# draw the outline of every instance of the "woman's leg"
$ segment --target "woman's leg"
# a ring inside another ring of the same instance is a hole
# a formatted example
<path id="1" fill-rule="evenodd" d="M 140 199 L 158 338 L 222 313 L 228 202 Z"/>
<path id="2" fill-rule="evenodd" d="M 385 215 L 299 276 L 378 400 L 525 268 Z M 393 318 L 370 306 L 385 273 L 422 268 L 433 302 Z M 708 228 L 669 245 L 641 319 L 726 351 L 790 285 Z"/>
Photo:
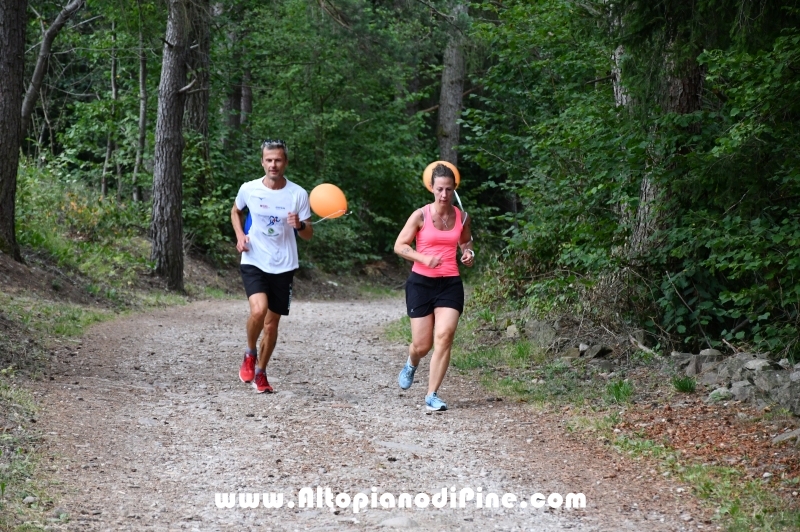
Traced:
<path id="1" fill-rule="evenodd" d="M 427 355 L 433 345 L 433 337 L 434 313 L 423 317 L 410 319 L 412 339 L 409 349 L 409 358 L 413 366 L 417 366 L 422 358 Z"/>
<path id="2" fill-rule="evenodd" d="M 446 307 L 438 307 L 434 309 L 433 320 L 433 324 L 434 350 L 430 364 L 430 371 L 428 393 L 436 392 L 443 381 L 449 365 L 452 345 L 460 314 L 458 310 Z"/>

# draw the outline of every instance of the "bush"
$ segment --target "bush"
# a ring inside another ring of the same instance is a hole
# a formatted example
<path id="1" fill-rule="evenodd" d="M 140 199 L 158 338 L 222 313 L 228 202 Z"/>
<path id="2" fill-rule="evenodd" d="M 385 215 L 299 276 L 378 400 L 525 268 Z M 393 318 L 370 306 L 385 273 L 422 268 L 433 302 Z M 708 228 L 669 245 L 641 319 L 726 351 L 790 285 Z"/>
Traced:
<path id="1" fill-rule="evenodd" d="M 300 252 L 305 262 L 324 271 L 332 273 L 350 273 L 356 265 L 380 259 L 380 255 L 375 254 L 369 244 L 368 232 L 362 227 L 356 219 L 349 217 L 330 219 L 314 224 L 314 235 L 311 241 L 307 243 L 299 239 Z"/>

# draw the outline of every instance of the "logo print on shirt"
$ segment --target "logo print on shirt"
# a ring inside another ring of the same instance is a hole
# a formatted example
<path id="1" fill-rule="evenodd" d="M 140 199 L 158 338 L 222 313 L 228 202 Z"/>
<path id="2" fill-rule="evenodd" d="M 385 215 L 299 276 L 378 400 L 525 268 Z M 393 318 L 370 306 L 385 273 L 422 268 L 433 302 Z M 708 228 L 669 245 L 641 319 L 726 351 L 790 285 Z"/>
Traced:
<path id="1" fill-rule="evenodd" d="M 267 227 L 269 227 L 280 223 L 280 218 L 276 216 L 269 216 L 265 218 L 267 222 Z"/>

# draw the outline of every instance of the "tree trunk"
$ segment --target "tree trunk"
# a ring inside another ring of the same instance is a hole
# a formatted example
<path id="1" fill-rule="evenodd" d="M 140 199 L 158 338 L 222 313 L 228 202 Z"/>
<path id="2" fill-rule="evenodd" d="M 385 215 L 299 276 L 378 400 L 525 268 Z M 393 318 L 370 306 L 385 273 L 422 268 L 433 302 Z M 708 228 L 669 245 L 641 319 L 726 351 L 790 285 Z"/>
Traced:
<path id="1" fill-rule="evenodd" d="M 133 201 L 137 202 L 142 200 L 141 186 L 138 182 L 138 175 L 143 163 L 143 156 L 146 144 L 147 110 L 147 88 L 146 84 L 147 74 L 147 65 L 146 54 L 144 46 L 143 29 L 144 24 L 141 1 L 142 0 L 138 0 L 139 16 L 139 43 L 138 47 L 139 61 L 139 104 L 138 141 L 132 178 L 133 196 Z"/>
<path id="2" fill-rule="evenodd" d="M 249 69 L 245 69 L 243 73 L 243 80 L 241 88 L 240 125 L 245 125 L 248 117 L 252 112 L 252 106 L 253 96 L 251 84 L 251 72 Z"/>
<path id="3" fill-rule="evenodd" d="M 118 151 L 119 146 L 115 143 L 114 150 L 115 148 L 114 157 L 116 169 L 117 181 L 117 201 L 118 203 L 122 201 L 123 184 L 121 163 L 120 165 L 119 149 Z"/>
<path id="4" fill-rule="evenodd" d="M 457 28 L 451 28 L 450 36 L 444 52 L 438 120 L 437 134 L 440 159 L 447 161 L 457 166 L 458 162 L 458 155 L 456 149 L 460 139 L 460 128 L 458 121 L 462 111 L 463 91 L 465 75 L 464 36 Z M 456 4 L 451 12 L 456 22 L 467 13 L 467 4 Z"/>
<path id="5" fill-rule="evenodd" d="M 615 50 L 612 56 L 613 62 L 612 71 L 613 77 L 612 79 L 615 102 L 617 107 L 623 107 L 628 105 L 629 101 L 628 93 L 622 82 L 622 76 L 621 65 L 624 52 L 624 48 L 621 44 Z"/>
<path id="6" fill-rule="evenodd" d="M 112 157 L 115 157 L 116 143 L 113 129 L 117 126 L 117 102 L 118 98 L 117 83 L 117 69 L 116 50 L 115 46 L 116 42 L 115 23 L 113 20 L 112 22 L 111 77 L 111 93 L 112 98 L 111 111 L 111 122 L 107 136 L 107 144 L 105 157 L 101 179 L 101 197 L 105 198 L 108 193 L 107 177 Z"/>
<path id="7" fill-rule="evenodd" d="M 651 179 L 650 174 L 645 174 L 640 185 L 639 203 L 629 243 L 629 256 L 635 261 L 650 252 L 653 234 L 663 226 L 664 213 L 661 208 L 666 202 L 665 192 L 659 184 Z M 666 92 L 664 100 L 665 111 L 669 113 L 687 114 L 700 110 L 701 106 L 701 94 L 703 86 L 704 74 L 701 66 L 692 61 L 679 72 L 672 68 L 666 84 Z M 689 150 L 685 146 L 678 149 L 678 154 L 686 154 Z"/>
<path id="8" fill-rule="evenodd" d="M 187 72 L 187 34 L 188 18 L 185 0 L 169 0 L 169 13 L 162 59 L 162 71 L 160 80 L 154 156 L 153 195 L 153 208 L 150 232 L 153 242 L 151 259 L 155 262 L 156 273 L 167 278 L 167 284 L 170 289 L 183 291 L 183 283 L 182 173 L 182 155 L 184 144 L 182 130 Z"/>
<path id="9" fill-rule="evenodd" d="M 208 118 L 210 74 L 209 67 L 210 39 L 210 0 L 194 0 L 188 4 L 189 20 L 190 24 L 188 41 L 190 45 L 188 53 L 189 76 L 193 85 L 186 97 L 186 113 L 184 117 L 184 127 L 193 133 L 191 142 L 199 142 L 199 152 L 204 163 L 201 168 L 196 168 L 197 193 L 195 197 L 187 198 L 188 202 L 199 205 L 203 197 L 207 195 L 209 191 L 210 174 L 209 131 Z"/>
<path id="10" fill-rule="evenodd" d="M 68 20 L 81 8 L 85 0 L 71 0 L 69 4 L 62 9 L 56 19 L 44 33 L 33 75 L 22 105 L 22 111 L 21 124 L 23 139 L 27 132 L 31 117 L 43 80 L 52 45 L 56 37 Z"/>
<path id="11" fill-rule="evenodd" d="M 241 112 L 242 90 L 242 86 L 238 81 L 232 86 L 228 96 L 228 100 L 226 105 L 227 115 L 227 124 L 230 130 L 237 130 L 241 124 Z"/>
<path id="12" fill-rule="evenodd" d="M 210 19 L 210 5 L 209 0 L 194 0 L 188 5 L 189 20 L 191 24 L 189 38 L 190 48 L 188 52 L 188 61 L 191 78 L 196 81 L 187 95 L 186 100 L 185 128 L 200 134 L 206 143 L 208 139 L 208 130 L 209 83 L 210 77 L 209 69 L 210 35 L 209 29 Z"/>
<path id="13" fill-rule="evenodd" d="M 223 141 L 223 150 L 227 152 L 233 145 L 233 138 L 240 127 L 241 111 L 241 83 L 235 82 L 231 87 L 225 103 L 224 110 L 226 116 L 227 128 Z"/>
<path id="14" fill-rule="evenodd" d="M 668 82 L 667 107 L 668 112 L 680 114 L 688 114 L 700 110 L 701 106 L 701 97 L 704 81 L 704 69 L 693 60 L 690 64 L 684 65 L 684 69 L 677 75 L 671 75 Z"/>
<path id="15" fill-rule="evenodd" d="M 107 179 L 108 169 L 110 165 L 113 148 L 112 149 L 113 142 L 111 136 L 111 132 L 107 132 L 107 138 L 106 149 L 103 167 L 101 175 L 100 192 L 101 199 L 103 199 L 107 196 L 108 188 L 107 183 Z"/>
<path id="16" fill-rule="evenodd" d="M 0 252 L 6 253 L 18 261 L 22 260 L 15 233 L 15 201 L 20 148 L 22 140 L 22 134 L 20 110 L 23 98 L 25 37 L 27 0 L 0 0 L 0 78 Z"/>

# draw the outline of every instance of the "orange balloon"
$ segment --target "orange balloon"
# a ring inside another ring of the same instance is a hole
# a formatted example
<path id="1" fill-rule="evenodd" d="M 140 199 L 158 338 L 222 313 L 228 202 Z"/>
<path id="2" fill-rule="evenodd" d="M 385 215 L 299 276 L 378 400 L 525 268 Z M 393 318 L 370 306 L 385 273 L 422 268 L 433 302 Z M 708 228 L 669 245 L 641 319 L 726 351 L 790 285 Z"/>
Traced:
<path id="1" fill-rule="evenodd" d="M 343 215 L 347 212 L 347 201 L 345 195 L 337 186 L 328 183 L 324 183 L 315 187 L 309 196 L 310 206 L 314 213 L 323 218 L 337 218 Z"/>
<path id="2" fill-rule="evenodd" d="M 431 178 L 433 170 L 438 164 L 442 164 L 448 167 L 453 171 L 455 178 L 456 189 L 460 183 L 460 174 L 458 170 L 452 163 L 445 161 L 435 161 L 427 166 L 423 173 L 423 177 L 422 178 L 424 186 L 430 191 L 432 192 L 431 182 Z"/>

